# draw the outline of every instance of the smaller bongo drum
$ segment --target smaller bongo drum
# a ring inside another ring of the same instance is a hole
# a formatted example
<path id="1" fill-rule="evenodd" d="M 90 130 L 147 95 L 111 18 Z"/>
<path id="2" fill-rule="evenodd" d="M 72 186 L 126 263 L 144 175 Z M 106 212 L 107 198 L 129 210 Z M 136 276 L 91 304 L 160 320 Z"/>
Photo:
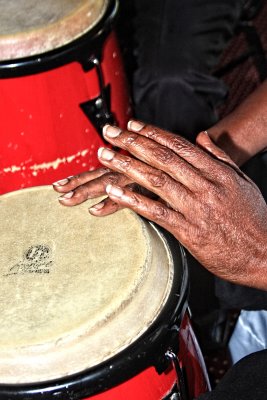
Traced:
<path id="1" fill-rule="evenodd" d="M 126 209 L 104 218 L 97 218 L 90 215 L 87 210 L 94 200 L 72 208 L 64 207 L 57 202 L 57 194 L 48 185 L 11 192 L 0 197 L 1 228 L 1 275 L 0 296 L 1 304 L 0 327 L 0 400 L 47 400 L 54 399 L 67 400 L 96 399 L 120 400 L 191 399 L 209 389 L 207 374 L 190 322 L 187 310 L 187 291 L 188 281 L 185 255 L 180 245 L 165 232 Z"/>
<path id="2" fill-rule="evenodd" d="M 96 168 L 99 164 L 97 157 L 97 149 L 104 144 L 101 129 L 105 123 L 116 123 L 125 128 L 131 112 L 127 81 L 117 39 L 113 27 L 118 11 L 118 0 L 24 0 L 23 2 L 1 1 L 0 28 L 0 128 L 1 132 L 0 145 L 0 193 L 6 192 L 32 186 L 49 184 L 65 176 Z"/>

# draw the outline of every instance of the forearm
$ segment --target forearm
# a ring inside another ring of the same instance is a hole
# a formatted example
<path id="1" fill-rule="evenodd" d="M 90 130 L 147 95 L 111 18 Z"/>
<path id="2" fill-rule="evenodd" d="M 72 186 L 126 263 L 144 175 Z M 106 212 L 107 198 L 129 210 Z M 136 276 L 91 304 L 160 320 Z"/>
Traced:
<path id="1" fill-rule="evenodd" d="M 267 81 L 266 81 L 254 92 L 238 107 L 230 114 L 208 130 L 209 135 L 217 145 L 223 149 L 238 165 L 241 165 L 258 153 L 267 149 Z"/>

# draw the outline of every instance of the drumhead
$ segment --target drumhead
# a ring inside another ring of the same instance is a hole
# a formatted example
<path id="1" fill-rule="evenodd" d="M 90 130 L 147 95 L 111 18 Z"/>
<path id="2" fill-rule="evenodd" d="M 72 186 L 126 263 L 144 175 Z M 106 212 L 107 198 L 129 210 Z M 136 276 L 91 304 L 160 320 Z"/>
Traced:
<path id="1" fill-rule="evenodd" d="M 45 53 L 70 43 L 91 30 L 100 21 L 108 7 L 109 0 L 25 0 L 22 2 L 0 0 L 0 61 L 23 58 Z"/>
<path id="2" fill-rule="evenodd" d="M 126 209 L 104 218 L 97 218 L 90 215 L 87 210 L 95 200 L 70 208 L 60 205 L 57 200 L 58 194 L 49 186 L 44 186 L 21 190 L 0 196 L 1 234 L 1 274 L 0 297 L 1 304 L 0 327 L 0 383 L 11 384 L 48 381 L 83 371 L 113 357 L 138 339 L 156 320 L 167 301 L 173 282 L 174 270 L 172 256 L 164 238 L 155 227 L 142 219 L 134 213 Z"/>

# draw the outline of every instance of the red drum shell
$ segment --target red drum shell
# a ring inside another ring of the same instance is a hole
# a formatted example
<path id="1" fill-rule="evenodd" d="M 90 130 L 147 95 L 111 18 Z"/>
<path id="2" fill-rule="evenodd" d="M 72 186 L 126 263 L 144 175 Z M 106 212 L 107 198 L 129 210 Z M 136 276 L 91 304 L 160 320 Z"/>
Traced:
<path id="1" fill-rule="evenodd" d="M 82 111 L 80 104 L 96 98 L 100 95 L 100 89 L 96 68 L 85 72 L 79 62 L 77 61 L 40 73 L 20 77 L 0 79 L 0 108 L 1 112 L 0 125 L 1 134 L 0 173 L 0 194 L 22 188 L 46 184 L 50 184 L 55 181 L 80 172 L 94 169 L 100 165 L 97 156 L 97 150 L 104 142 L 94 125 Z M 120 126 L 125 127 L 131 113 L 127 82 L 118 43 L 114 32 L 111 32 L 103 44 L 101 66 L 105 85 L 111 85 L 111 109 L 116 121 Z"/>

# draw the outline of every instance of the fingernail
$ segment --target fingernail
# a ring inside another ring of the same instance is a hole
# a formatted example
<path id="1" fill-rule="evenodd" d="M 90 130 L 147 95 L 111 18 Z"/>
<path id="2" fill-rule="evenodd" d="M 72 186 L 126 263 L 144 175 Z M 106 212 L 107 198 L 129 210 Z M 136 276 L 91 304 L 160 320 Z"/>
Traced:
<path id="1" fill-rule="evenodd" d="M 60 196 L 58 200 L 66 200 L 72 198 L 74 193 L 75 192 L 71 191 L 67 193 L 61 196 Z"/>
<path id="2" fill-rule="evenodd" d="M 113 187 L 111 184 L 107 185 L 106 190 L 106 191 L 108 195 L 112 195 L 116 197 L 122 197 L 123 193 L 123 190 L 121 188 L 114 186 Z"/>
<path id="3" fill-rule="evenodd" d="M 115 154 L 112 150 L 102 147 L 98 149 L 98 157 L 102 159 L 107 161 L 111 161 L 113 158 Z"/>
<path id="4" fill-rule="evenodd" d="M 107 125 L 106 124 L 103 128 L 103 132 L 104 136 L 106 136 L 112 138 L 118 137 L 122 131 L 121 130 L 121 129 L 115 126 Z"/>
<path id="5" fill-rule="evenodd" d="M 63 179 L 53 183 L 54 186 L 63 186 L 65 185 L 69 182 L 69 178 L 64 178 L 66 179 Z"/>
<path id="6" fill-rule="evenodd" d="M 96 204 L 90 208 L 89 209 L 90 212 L 98 211 L 103 208 L 105 203 L 103 202 L 99 202 L 101 203 Z"/>
<path id="7" fill-rule="evenodd" d="M 140 131 L 144 128 L 145 124 L 138 122 L 139 121 L 130 120 L 127 125 L 128 129 L 135 132 L 139 132 Z"/>

